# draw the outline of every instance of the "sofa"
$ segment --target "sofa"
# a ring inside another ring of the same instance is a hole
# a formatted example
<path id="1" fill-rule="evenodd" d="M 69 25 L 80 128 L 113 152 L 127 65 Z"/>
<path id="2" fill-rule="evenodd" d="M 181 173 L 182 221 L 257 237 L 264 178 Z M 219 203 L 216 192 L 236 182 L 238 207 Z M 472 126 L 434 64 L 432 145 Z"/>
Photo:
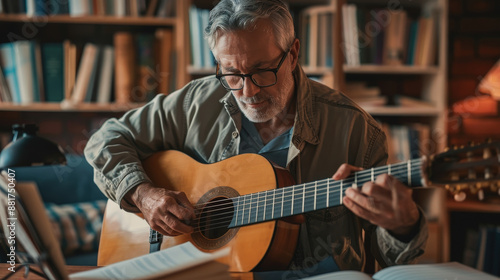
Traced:
<path id="1" fill-rule="evenodd" d="M 36 183 L 45 206 L 54 233 L 59 242 L 67 265 L 97 265 L 97 254 L 106 198 L 100 191 L 93 181 L 93 169 L 82 155 L 66 154 L 67 165 L 27 167 L 15 167 L 17 181 L 31 181 Z"/>

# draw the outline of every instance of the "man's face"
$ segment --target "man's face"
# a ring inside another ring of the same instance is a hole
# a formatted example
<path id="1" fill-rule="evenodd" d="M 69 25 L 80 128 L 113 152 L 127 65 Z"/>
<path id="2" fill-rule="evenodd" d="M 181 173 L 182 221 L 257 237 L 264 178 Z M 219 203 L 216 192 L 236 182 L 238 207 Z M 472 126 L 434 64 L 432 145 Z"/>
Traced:
<path id="1" fill-rule="evenodd" d="M 272 31 L 269 21 L 261 20 L 253 31 L 236 31 L 224 34 L 220 37 L 213 51 L 215 56 L 219 63 L 221 74 L 250 74 L 259 71 L 276 68 L 284 53 L 276 44 L 276 40 Z M 236 99 L 239 106 L 242 111 L 249 120 L 253 122 L 266 122 L 274 118 L 286 109 L 293 96 L 294 86 L 292 71 L 295 65 L 294 60 L 295 50 L 286 57 L 277 74 L 277 83 L 273 86 L 261 88 L 254 84 L 249 77 L 245 77 L 243 89 L 239 90 L 233 90 L 232 93 Z"/>

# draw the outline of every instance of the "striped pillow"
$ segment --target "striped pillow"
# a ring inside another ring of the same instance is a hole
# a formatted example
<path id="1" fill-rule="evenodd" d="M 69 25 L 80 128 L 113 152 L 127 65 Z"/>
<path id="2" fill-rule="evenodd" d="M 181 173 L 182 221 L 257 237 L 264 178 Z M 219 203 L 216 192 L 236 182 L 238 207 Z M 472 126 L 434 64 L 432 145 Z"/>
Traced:
<path id="1" fill-rule="evenodd" d="M 97 200 L 92 202 L 85 202 L 69 204 L 61 204 L 61 205 L 50 203 L 45 204 L 47 214 L 48 214 L 56 239 L 59 240 L 61 248 L 65 256 L 69 256 L 77 253 L 86 252 L 96 252 L 98 248 L 103 216 L 106 204 L 106 200 Z"/>

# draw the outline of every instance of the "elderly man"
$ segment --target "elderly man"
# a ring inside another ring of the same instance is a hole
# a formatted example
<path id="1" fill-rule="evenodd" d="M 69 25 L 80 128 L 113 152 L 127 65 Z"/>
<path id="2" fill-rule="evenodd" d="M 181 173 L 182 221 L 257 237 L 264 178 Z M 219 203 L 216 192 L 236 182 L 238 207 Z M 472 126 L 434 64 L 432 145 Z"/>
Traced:
<path id="1" fill-rule="evenodd" d="M 285 4 L 278 0 L 221 0 L 211 12 L 205 34 L 217 62 L 217 75 L 192 81 L 182 89 L 168 95 L 159 95 L 145 106 L 127 113 L 120 119 L 110 119 L 91 138 L 85 150 L 86 157 L 95 170 L 95 181 L 104 193 L 127 211 L 141 211 L 151 227 L 165 235 L 173 236 L 192 232 L 193 228 L 186 222 L 195 218 L 194 211 L 184 193 L 169 190 L 168 186 L 155 186 L 144 172 L 141 162 L 155 152 L 172 149 L 181 151 L 202 163 L 214 163 L 242 153 L 257 153 L 290 171 L 297 183 L 306 182 L 331 177 L 336 180 L 346 178 L 351 172 L 385 164 L 387 157 L 386 139 L 377 122 L 341 93 L 309 79 L 298 63 L 300 43 L 295 37 L 292 18 Z M 422 252 L 427 236 L 425 219 L 411 197 L 411 190 L 390 175 L 380 175 L 374 181 L 346 191 L 342 206 L 308 213 L 300 229 L 299 241 L 290 269 L 307 268 L 316 263 L 326 263 L 327 270 L 362 269 L 365 263 L 362 230 L 372 242 L 372 252 L 382 266 L 412 262 Z"/>

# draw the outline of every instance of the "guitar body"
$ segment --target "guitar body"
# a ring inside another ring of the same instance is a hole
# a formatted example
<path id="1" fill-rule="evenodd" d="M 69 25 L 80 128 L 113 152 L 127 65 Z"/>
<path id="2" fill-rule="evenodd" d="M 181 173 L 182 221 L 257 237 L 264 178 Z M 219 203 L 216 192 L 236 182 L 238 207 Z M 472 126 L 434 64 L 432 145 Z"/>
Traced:
<path id="1" fill-rule="evenodd" d="M 276 220 L 227 229 L 230 220 L 225 218 L 222 225 L 214 218 L 207 218 L 208 208 L 217 207 L 217 215 L 231 216 L 234 209 L 226 203 L 228 198 L 274 189 L 278 187 L 293 185 L 293 180 L 288 172 L 282 169 L 275 168 L 262 156 L 251 154 L 239 155 L 214 164 L 201 164 L 181 152 L 171 150 L 154 154 L 143 163 L 145 170 L 156 186 L 164 186 L 172 190 L 185 192 L 189 200 L 195 207 L 199 220 L 193 226 L 203 229 L 194 233 L 173 237 L 163 236 L 162 249 L 168 248 L 189 241 L 202 251 L 211 252 L 227 247 L 231 248 L 231 253 L 220 261 L 229 265 L 229 271 L 240 272 L 267 270 L 286 269 L 295 251 L 299 225 Z M 99 250 L 98 265 L 106 265 L 149 253 L 149 225 L 137 215 L 123 211 L 113 202 L 108 202 L 104 219 Z M 211 206 L 204 206 L 207 202 Z"/>

